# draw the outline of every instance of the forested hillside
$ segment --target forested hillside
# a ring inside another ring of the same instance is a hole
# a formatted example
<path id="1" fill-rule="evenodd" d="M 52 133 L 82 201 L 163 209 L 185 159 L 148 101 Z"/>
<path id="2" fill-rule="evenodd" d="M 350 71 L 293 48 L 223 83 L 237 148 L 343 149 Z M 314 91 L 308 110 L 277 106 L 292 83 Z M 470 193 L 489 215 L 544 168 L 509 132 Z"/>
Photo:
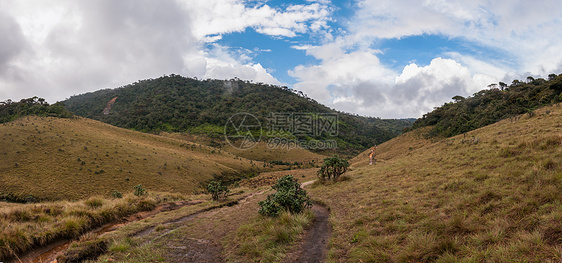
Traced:
<path id="1" fill-rule="evenodd" d="M 489 85 L 490 89 L 483 90 L 476 93 L 471 97 L 465 98 L 458 96 L 452 98 L 455 102 L 447 103 L 426 114 L 414 123 L 412 129 L 428 126 L 433 126 L 429 133 L 432 136 L 443 136 L 448 137 L 456 135 L 488 125 L 507 118 L 517 118 L 517 115 L 526 113 L 531 114 L 534 109 L 555 103 L 562 102 L 562 74 L 558 75 L 550 74 L 547 80 L 541 78 L 537 79 L 530 77 L 527 78 L 526 83 L 515 79 L 510 86 L 502 82 Z"/>
<path id="2" fill-rule="evenodd" d="M 318 103 L 301 92 L 296 92 L 284 87 L 252 83 L 240 80 L 198 80 L 175 75 L 171 75 L 153 79 L 143 80 L 120 88 L 102 90 L 72 97 L 64 102 L 67 108 L 77 115 L 102 121 L 117 126 L 145 132 L 158 132 L 163 131 L 178 132 L 202 133 L 219 138 L 223 136 L 224 126 L 233 114 L 244 112 L 254 115 L 267 129 L 268 117 L 273 113 L 290 113 L 337 114 L 338 128 L 335 139 L 342 150 L 354 152 L 376 143 L 381 143 L 399 134 L 403 128 L 412 125 L 410 120 L 384 120 L 377 118 L 367 118 L 338 112 Z M 302 139 L 327 139 L 328 135 L 322 134 L 313 138 L 308 134 Z"/>
<path id="3" fill-rule="evenodd" d="M 11 100 L 7 100 L 0 103 L 0 123 L 10 122 L 20 117 L 29 115 L 42 116 L 46 116 L 66 118 L 74 116 L 73 114 L 64 108 L 60 103 L 56 103 L 52 105 L 48 104 L 45 99 L 36 97 L 31 97 L 33 98 L 23 99 L 18 102 L 15 102 Z"/>

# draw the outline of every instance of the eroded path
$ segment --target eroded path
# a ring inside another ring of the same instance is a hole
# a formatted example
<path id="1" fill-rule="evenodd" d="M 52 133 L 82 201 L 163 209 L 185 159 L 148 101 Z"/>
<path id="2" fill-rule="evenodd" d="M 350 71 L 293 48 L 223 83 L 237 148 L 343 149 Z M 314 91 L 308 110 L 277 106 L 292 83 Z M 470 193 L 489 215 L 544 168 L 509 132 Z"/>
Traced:
<path id="1" fill-rule="evenodd" d="M 167 262 L 225 262 L 225 256 L 223 250 L 223 238 L 227 235 L 234 234 L 237 228 L 243 223 L 255 215 L 255 211 L 257 211 L 257 201 L 265 198 L 261 195 L 266 191 L 261 191 L 252 194 L 242 199 L 235 205 L 213 210 L 198 214 L 180 224 L 170 227 L 164 234 L 167 238 L 161 238 L 164 236 L 147 236 L 149 242 L 157 243 L 166 249 L 167 253 L 165 260 Z"/>
<path id="2" fill-rule="evenodd" d="M 331 235 L 331 228 L 329 222 L 329 211 L 324 207 L 316 204 L 311 208 L 315 215 L 315 218 L 312 227 L 307 231 L 299 251 L 294 256 L 289 258 L 289 262 L 310 263 L 315 262 L 324 262 L 328 245 L 328 242 Z"/>
<path id="3" fill-rule="evenodd" d="M 145 218 L 151 217 L 159 213 L 178 209 L 185 206 L 188 206 L 202 203 L 205 200 L 196 200 L 192 201 L 179 201 L 160 205 L 149 211 L 144 211 L 133 214 L 124 219 L 120 222 L 109 223 L 89 232 L 99 235 L 104 233 L 113 231 L 129 223 L 141 220 Z M 56 258 L 64 252 L 73 240 L 71 239 L 61 239 L 48 245 L 34 249 L 19 258 L 14 259 L 8 262 L 38 263 L 49 262 L 56 262 Z"/>
<path id="4" fill-rule="evenodd" d="M 264 199 L 269 190 L 252 192 L 219 207 L 215 206 L 196 210 L 179 217 L 175 217 L 171 220 L 156 222 L 151 218 L 160 213 L 203 202 L 202 200 L 172 203 L 162 207 L 158 207 L 153 211 L 133 215 L 123 222 L 98 229 L 95 234 L 118 233 L 122 227 L 139 220 L 149 218 L 151 223 L 144 228 L 138 228 L 133 232 L 125 230 L 127 236 L 133 239 L 136 246 L 150 246 L 166 251 L 163 260 L 167 262 L 226 262 L 235 253 L 237 245 L 232 242 L 232 238 L 224 238 L 228 236 L 236 235 L 236 231 L 240 225 L 255 217 L 259 201 Z M 315 215 L 315 220 L 304 236 L 303 240 L 294 253 L 287 255 L 287 262 L 324 262 L 331 231 L 329 223 L 329 211 L 322 206 L 314 205 L 312 209 Z M 46 253 L 41 253 L 41 257 L 34 256 L 29 260 L 24 260 L 20 262 L 56 262 L 55 258 L 65 252 L 68 241 L 64 247 L 58 246 Z M 313 181 L 307 181 L 303 186 L 313 183 Z M 112 255 L 106 255 L 106 259 L 111 259 Z M 134 224 L 145 222 L 143 221 Z"/>

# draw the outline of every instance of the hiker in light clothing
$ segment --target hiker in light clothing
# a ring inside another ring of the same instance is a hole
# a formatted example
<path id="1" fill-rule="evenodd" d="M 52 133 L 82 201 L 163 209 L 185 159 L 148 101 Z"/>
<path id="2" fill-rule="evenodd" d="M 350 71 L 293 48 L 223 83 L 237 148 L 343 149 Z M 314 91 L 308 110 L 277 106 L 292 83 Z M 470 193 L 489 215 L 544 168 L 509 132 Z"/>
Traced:
<path id="1" fill-rule="evenodd" d="M 376 163 L 376 160 L 374 159 L 376 148 L 377 150 L 377 145 L 375 144 L 371 149 L 371 153 L 369 155 L 370 162 L 369 165 L 372 165 L 373 164 L 373 160 L 375 160 Z"/>

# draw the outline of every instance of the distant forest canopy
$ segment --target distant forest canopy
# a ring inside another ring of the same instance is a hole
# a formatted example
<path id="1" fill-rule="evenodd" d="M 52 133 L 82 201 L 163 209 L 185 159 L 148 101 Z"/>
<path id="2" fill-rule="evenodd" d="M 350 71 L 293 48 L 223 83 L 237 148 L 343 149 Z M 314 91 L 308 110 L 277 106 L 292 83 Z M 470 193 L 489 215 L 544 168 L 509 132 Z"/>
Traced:
<path id="1" fill-rule="evenodd" d="M 233 114 L 244 112 L 253 114 L 264 126 L 267 122 L 268 113 L 332 113 L 338 115 L 338 132 L 336 138 L 338 146 L 356 152 L 376 143 L 382 143 L 400 134 L 404 128 L 410 127 L 413 122 L 411 119 L 401 120 L 386 120 L 378 118 L 365 117 L 339 112 L 320 104 L 300 91 L 295 91 L 285 87 L 249 82 L 238 79 L 228 80 L 199 80 L 172 74 L 155 79 L 141 80 L 129 85 L 114 89 L 109 89 L 73 96 L 64 102 L 66 108 L 77 115 L 102 121 L 117 126 L 145 132 L 161 132 L 159 131 L 201 133 L 216 137 L 223 136 L 224 127 L 227 121 Z M 306 140 L 317 139 L 329 139 L 324 135 L 318 138 L 307 136 L 301 138 Z"/>
<path id="2" fill-rule="evenodd" d="M 23 99 L 18 102 L 15 102 L 11 100 L 7 100 L 0 103 L 0 123 L 10 122 L 20 117 L 29 115 L 44 116 L 48 116 L 64 118 L 68 118 L 74 115 L 63 107 L 62 103 L 56 103 L 50 106 L 43 98 L 35 97 L 31 97 L 33 98 Z"/>
<path id="3" fill-rule="evenodd" d="M 431 136 L 441 136 L 448 137 L 464 133 L 496 122 L 504 119 L 531 112 L 539 107 L 562 102 L 562 75 L 550 74 L 547 79 L 528 77 L 525 81 L 515 80 L 509 85 L 500 81 L 498 84 L 490 84 L 488 89 L 477 92 L 471 97 L 465 98 L 461 96 L 456 96 L 452 98 L 455 102 L 445 103 L 443 106 L 435 108 L 432 112 L 426 114 L 415 122 L 412 129 L 428 126 L 433 126 L 429 134 Z"/>

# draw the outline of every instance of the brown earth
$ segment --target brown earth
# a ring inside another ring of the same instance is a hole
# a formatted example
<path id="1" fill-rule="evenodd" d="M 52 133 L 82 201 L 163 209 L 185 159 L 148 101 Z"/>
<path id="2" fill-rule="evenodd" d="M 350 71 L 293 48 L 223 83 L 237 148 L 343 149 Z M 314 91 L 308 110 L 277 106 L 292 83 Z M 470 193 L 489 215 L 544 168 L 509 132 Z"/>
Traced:
<path id="1" fill-rule="evenodd" d="M 329 211 L 325 207 L 315 204 L 312 208 L 315 218 L 311 228 L 306 232 L 301 245 L 298 251 L 288 256 L 286 262 L 312 263 L 313 262 L 324 262 L 325 260 L 328 243 L 331 233 L 331 228 L 329 222 Z"/>

